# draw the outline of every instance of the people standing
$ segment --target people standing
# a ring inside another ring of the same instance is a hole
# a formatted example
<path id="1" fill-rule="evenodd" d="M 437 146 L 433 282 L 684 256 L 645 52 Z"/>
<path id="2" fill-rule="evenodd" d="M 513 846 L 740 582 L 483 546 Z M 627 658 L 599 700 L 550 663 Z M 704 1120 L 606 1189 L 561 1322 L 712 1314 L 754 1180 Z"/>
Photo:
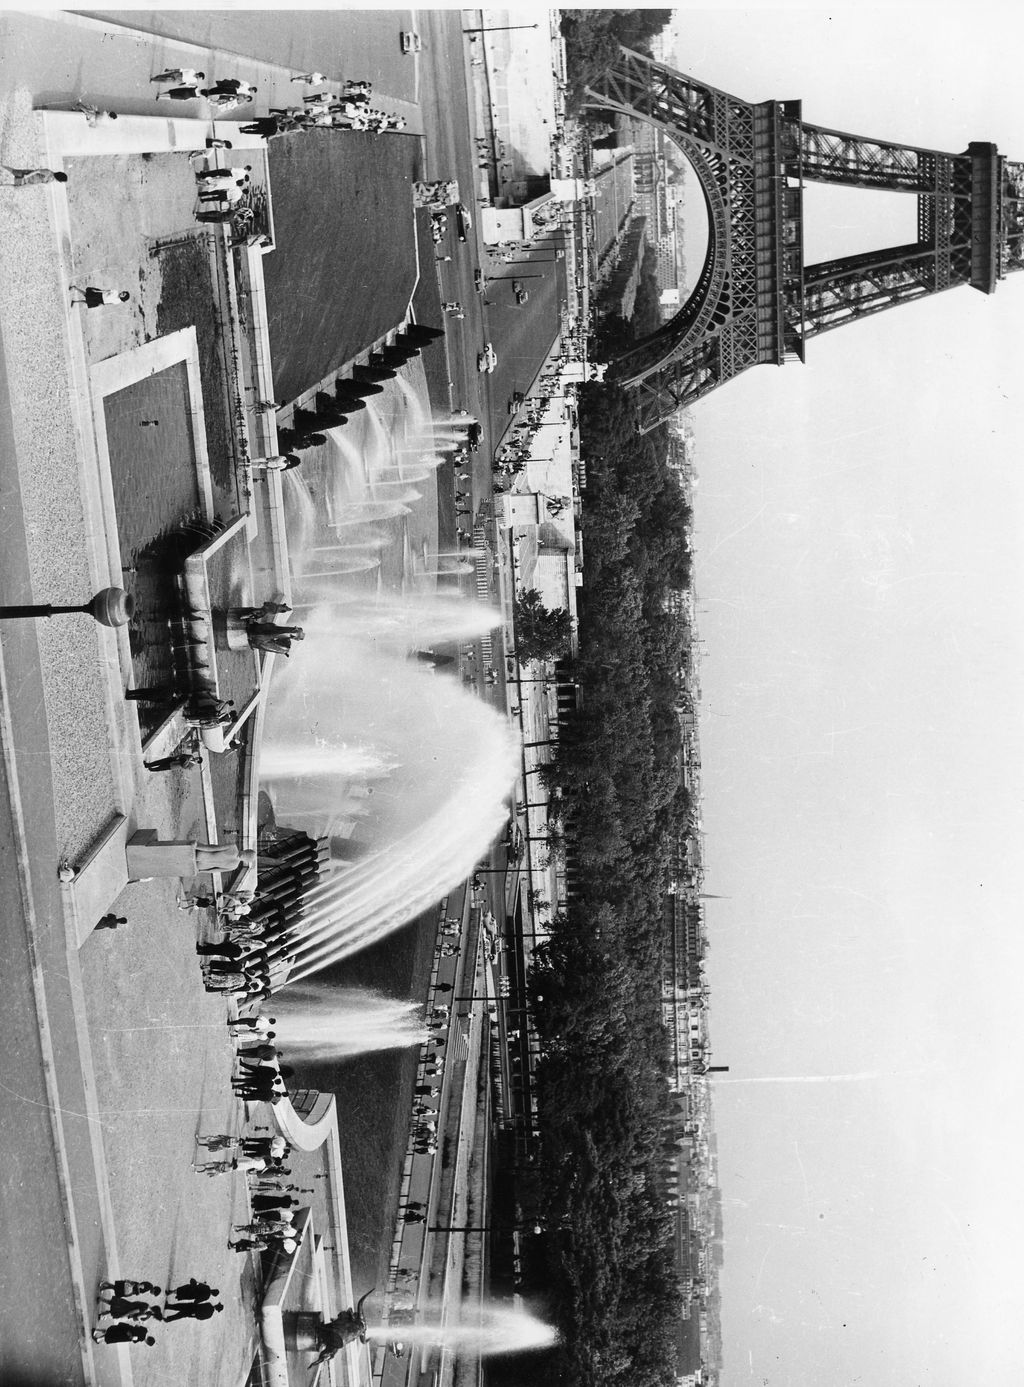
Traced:
<path id="1" fill-rule="evenodd" d="M 199 80 L 205 79 L 205 72 L 189 68 L 171 68 L 150 78 L 151 83 L 170 83 L 178 85 L 184 85 L 197 86 Z"/>
<path id="2" fill-rule="evenodd" d="M 193 1277 L 186 1283 L 173 1289 L 168 1289 L 167 1296 L 181 1302 L 201 1303 L 209 1301 L 220 1293 L 218 1288 L 213 1288 Z"/>
<path id="3" fill-rule="evenodd" d="M 127 917 L 121 917 L 111 913 L 106 913 L 95 924 L 94 929 L 107 929 L 114 930 L 121 924 L 127 923 Z"/>
<path id="4" fill-rule="evenodd" d="M 177 86 L 165 91 L 158 92 L 155 99 L 166 97 L 172 100 L 181 101 L 197 99 L 200 91 L 195 83 Z"/>
<path id="5" fill-rule="evenodd" d="M 223 1304 L 197 1303 L 189 1303 L 174 1304 L 169 1313 L 164 1314 L 164 1322 L 169 1323 L 184 1319 L 209 1320 L 216 1313 L 222 1312 L 224 1308 Z"/>
<path id="6" fill-rule="evenodd" d="M 93 286 L 89 286 L 83 289 L 78 286 L 69 286 L 71 294 L 79 293 L 83 296 L 74 302 L 84 302 L 88 308 L 98 308 L 104 306 L 128 302 L 132 296 L 128 290 L 106 290 Z"/>
<path id="7" fill-rule="evenodd" d="M 133 1343 L 138 1344 L 154 1345 L 156 1341 L 153 1337 L 147 1334 L 145 1326 L 141 1325 L 135 1325 L 122 1322 L 110 1325 L 103 1328 L 94 1328 L 91 1333 L 93 1340 L 98 1343 L 113 1344 Z"/>

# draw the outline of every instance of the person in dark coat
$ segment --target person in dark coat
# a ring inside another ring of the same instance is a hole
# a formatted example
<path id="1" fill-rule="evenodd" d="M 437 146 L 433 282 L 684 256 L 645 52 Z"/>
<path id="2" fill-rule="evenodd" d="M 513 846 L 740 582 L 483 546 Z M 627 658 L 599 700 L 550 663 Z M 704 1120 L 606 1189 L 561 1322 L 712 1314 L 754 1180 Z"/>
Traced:
<path id="1" fill-rule="evenodd" d="M 118 1296 L 147 1295 L 159 1296 L 162 1292 L 161 1287 L 147 1281 L 122 1278 L 112 1282 L 106 1281 L 99 1283 L 99 1290 L 104 1291 L 109 1291 Z"/>
<path id="2" fill-rule="evenodd" d="M 151 1336 L 147 1335 L 145 1326 L 125 1323 L 120 1323 L 101 1328 L 93 1328 L 92 1337 L 95 1342 L 109 1344 L 133 1343 L 151 1346 L 157 1341 Z"/>
<path id="3" fill-rule="evenodd" d="M 198 1303 L 208 1301 L 219 1294 L 218 1288 L 211 1288 L 208 1284 L 200 1282 L 195 1278 L 191 1278 L 188 1282 L 178 1287 L 168 1291 L 168 1297 L 173 1297 L 178 1301 Z"/>
<path id="4" fill-rule="evenodd" d="M 96 923 L 94 929 L 116 929 L 120 924 L 127 923 L 127 917 L 121 917 L 111 913 L 107 913 L 100 918 Z"/>
<path id="5" fill-rule="evenodd" d="M 99 1301 L 104 1308 L 99 1316 L 101 1322 L 106 1319 L 131 1320 L 159 1319 L 163 1316 L 160 1308 L 142 1300 L 130 1299 L 115 1294 L 105 1301 Z"/>
<path id="6" fill-rule="evenodd" d="M 215 1313 L 222 1312 L 224 1308 L 223 1304 L 199 1303 L 183 1303 L 175 1306 L 163 1317 L 165 1323 L 188 1318 L 203 1320 L 211 1319 Z"/>
<path id="7" fill-rule="evenodd" d="M 301 1204 L 299 1200 L 289 1195 L 279 1194 L 263 1194 L 253 1196 L 251 1200 L 251 1206 L 254 1212 L 259 1211 L 267 1211 L 297 1207 Z"/>

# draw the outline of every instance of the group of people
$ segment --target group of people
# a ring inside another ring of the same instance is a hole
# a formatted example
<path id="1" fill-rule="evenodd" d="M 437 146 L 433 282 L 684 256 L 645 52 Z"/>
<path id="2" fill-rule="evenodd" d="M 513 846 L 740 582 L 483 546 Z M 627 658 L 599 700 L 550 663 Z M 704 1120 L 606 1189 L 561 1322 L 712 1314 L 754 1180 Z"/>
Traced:
<path id="1" fill-rule="evenodd" d="M 223 1159 L 196 1163 L 196 1170 L 211 1176 L 242 1171 L 247 1179 L 251 1217 L 247 1222 L 234 1224 L 227 1246 L 237 1253 L 260 1252 L 277 1249 L 289 1254 L 297 1249 L 294 1221 L 303 1201 L 296 1196 L 313 1194 L 312 1188 L 299 1186 L 289 1180 L 291 1169 L 284 1163 L 292 1148 L 282 1135 L 254 1136 L 222 1133 L 198 1137 L 198 1144 L 212 1152 L 232 1153 Z M 238 1020 L 228 1023 L 233 1030 L 240 1024 Z M 242 1024 L 256 1018 L 239 1018 Z"/>
<path id="2" fill-rule="evenodd" d="M 204 985 L 207 991 L 224 993 L 243 1002 L 258 1001 L 270 996 L 273 970 L 287 967 L 295 960 L 291 951 L 295 935 L 293 931 L 275 924 L 250 923 L 247 918 L 252 905 L 240 901 L 222 912 L 220 923 L 225 930 L 225 937 L 220 941 L 197 945 L 196 950 L 202 961 Z M 270 1093 L 282 1094 L 284 1089 L 269 1085 L 268 1100 L 273 1101 Z"/>
<path id="3" fill-rule="evenodd" d="M 223 1159 L 198 1163 L 195 1170 L 211 1175 L 241 1171 L 247 1178 L 251 1217 L 247 1222 L 234 1224 L 227 1246 L 238 1253 L 259 1252 L 277 1249 L 289 1254 L 296 1250 L 297 1241 L 294 1221 L 304 1201 L 297 1196 L 313 1194 L 312 1188 L 299 1186 L 288 1179 L 292 1170 L 284 1163 L 292 1148 L 281 1135 L 257 1136 L 215 1134 L 198 1138 L 199 1144 L 210 1151 L 233 1153 Z"/>
<path id="4" fill-rule="evenodd" d="M 208 203 L 219 209 L 236 208 L 251 188 L 252 165 L 221 167 L 210 165 L 195 172 L 198 200 L 203 210 Z"/>
<path id="5" fill-rule="evenodd" d="M 162 1304 L 158 1300 L 163 1294 L 161 1287 L 148 1281 L 125 1278 L 101 1282 L 99 1287 L 97 1324 L 92 1331 L 94 1341 L 107 1344 L 137 1343 L 152 1346 L 156 1341 L 146 1328 L 148 1322 L 170 1323 L 185 1319 L 205 1320 L 224 1310 L 223 1303 L 213 1303 L 219 1290 L 193 1277 L 187 1282 L 167 1292 Z"/>
<path id="6" fill-rule="evenodd" d="M 163 97 L 176 101 L 194 100 L 201 96 L 207 99 L 217 112 L 222 114 L 254 99 L 257 89 L 255 85 L 243 80 L 234 78 L 220 78 L 209 86 L 200 88 L 198 83 L 205 78 L 205 73 L 194 69 L 174 68 L 165 71 L 151 78 L 152 82 L 166 85 L 167 89 L 156 93 L 156 99 Z"/>
<path id="7" fill-rule="evenodd" d="M 405 118 L 371 106 L 372 82 L 363 79 L 345 81 L 341 94 L 323 91 L 305 95 L 301 105 L 269 108 L 269 115 L 258 117 L 242 128 L 244 133 L 259 135 L 267 139 L 319 128 L 345 128 L 382 133 L 389 130 L 400 131 L 407 127 Z M 323 73 L 301 74 L 290 79 L 310 85 L 323 85 L 328 81 Z"/>

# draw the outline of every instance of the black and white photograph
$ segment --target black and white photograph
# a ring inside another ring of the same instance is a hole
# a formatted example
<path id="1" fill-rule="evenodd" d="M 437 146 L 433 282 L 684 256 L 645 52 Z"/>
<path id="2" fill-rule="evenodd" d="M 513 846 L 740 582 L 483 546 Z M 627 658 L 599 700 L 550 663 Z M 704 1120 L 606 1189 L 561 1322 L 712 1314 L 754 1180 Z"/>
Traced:
<path id="1" fill-rule="evenodd" d="M 214 8 L 0 9 L 0 1085 L 0 1384 L 4 1387 L 1009 1387 L 1021 1383 L 1024 1054 L 1024 22 L 1008 2 L 471 9 L 253 5 Z"/>

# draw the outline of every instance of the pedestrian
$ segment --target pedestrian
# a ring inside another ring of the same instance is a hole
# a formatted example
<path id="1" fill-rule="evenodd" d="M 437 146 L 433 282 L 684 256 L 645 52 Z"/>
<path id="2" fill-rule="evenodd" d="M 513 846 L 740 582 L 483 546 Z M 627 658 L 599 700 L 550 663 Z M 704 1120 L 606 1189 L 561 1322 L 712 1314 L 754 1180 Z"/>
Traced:
<path id="1" fill-rule="evenodd" d="M 231 166 L 226 168 L 212 167 L 195 172 L 196 182 L 228 180 L 240 184 L 249 182 L 252 169 L 251 165 Z"/>
<path id="2" fill-rule="evenodd" d="M 196 944 L 196 954 L 207 957 L 235 960 L 245 957 L 251 951 L 247 947 L 232 941 L 225 941 L 218 943 Z"/>
<path id="3" fill-rule="evenodd" d="M 241 100 L 251 100 L 257 90 L 256 86 L 240 79 L 219 79 L 210 87 L 201 89 L 201 94 L 205 97 L 217 97 L 224 96 L 235 97 Z"/>
<path id="4" fill-rule="evenodd" d="M 173 1297 L 177 1300 L 199 1303 L 208 1301 L 219 1294 L 219 1290 L 199 1281 L 195 1278 L 190 1278 L 188 1282 L 176 1288 L 168 1290 L 168 1298 Z"/>
<path id="5" fill-rule="evenodd" d="M 197 86 L 199 80 L 205 79 L 205 72 L 189 68 L 172 68 L 150 78 L 151 83 L 172 83 L 178 85 L 188 85 Z"/>
<path id="6" fill-rule="evenodd" d="M 208 1162 L 195 1165 L 196 1173 L 204 1173 L 210 1176 L 237 1171 L 262 1171 L 267 1169 L 267 1161 L 264 1157 L 242 1156 L 227 1160 Z"/>
<path id="7" fill-rule="evenodd" d="M 71 284 L 69 292 L 82 294 L 82 298 L 74 301 L 79 302 L 84 302 L 88 308 L 96 308 L 109 305 L 128 302 L 132 296 L 128 290 L 104 290 L 94 286 L 90 286 L 83 289 Z"/>
<path id="8" fill-rule="evenodd" d="M 265 1035 L 269 1026 L 275 1023 L 275 1018 L 257 1015 L 244 1017 L 240 1016 L 233 1019 L 229 1019 L 227 1023 L 230 1028 L 242 1028 L 243 1032 L 257 1032 Z"/>
<path id="9" fill-rule="evenodd" d="M 286 1140 L 278 1134 L 271 1138 L 242 1137 L 242 1151 L 248 1155 L 256 1155 L 279 1160 L 287 1154 L 290 1148 Z"/>
<path id="10" fill-rule="evenodd" d="M 178 900 L 178 909 L 186 911 L 209 908 L 216 904 L 214 896 L 201 895 L 195 895 L 190 898 L 186 896 Z"/>
<path id="11" fill-rule="evenodd" d="M 115 929 L 121 924 L 127 923 L 127 917 L 121 917 L 111 913 L 106 913 L 96 923 L 93 929 Z"/>
<path id="12" fill-rule="evenodd" d="M 286 1221 L 261 1220 L 252 1222 L 247 1224 L 233 1225 L 233 1232 L 249 1236 L 274 1236 L 278 1235 L 287 1236 L 295 1231 L 292 1225 Z"/>
<path id="13" fill-rule="evenodd" d="M 151 1336 L 147 1335 L 145 1326 L 120 1323 L 108 1326 L 102 1329 L 96 1327 L 92 1331 L 92 1337 L 95 1342 L 109 1344 L 137 1343 L 152 1346 L 157 1341 Z"/>
<path id="14" fill-rule="evenodd" d="M 160 1307 L 150 1305 L 144 1301 L 114 1295 L 108 1300 L 99 1300 L 104 1307 L 98 1317 L 101 1322 L 112 1319 L 122 1320 L 127 1319 L 137 1321 L 162 1318 Z"/>
<path id="15" fill-rule="evenodd" d="M 161 1287 L 145 1280 L 137 1280 L 125 1278 L 121 1278 L 114 1281 L 103 1281 L 99 1283 L 99 1291 L 111 1291 L 116 1296 L 148 1295 L 157 1296 L 163 1293 Z"/>
<path id="16" fill-rule="evenodd" d="M 255 1194 L 251 1200 L 251 1206 L 254 1212 L 259 1212 L 277 1210 L 284 1210 L 299 1206 L 300 1201 L 290 1195 L 269 1194 Z"/>
<path id="17" fill-rule="evenodd" d="M 64 183 L 68 182 L 68 175 L 61 171 L 55 171 L 45 168 L 21 168 L 4 165 L 0 165 L 0 169 L 11 175 L 10 186 L 18 187 L 55 182 Z"/>
<path id="18" fill-rule="evenodd" d="M 264 1060 L 273 1061 L 278 1057 L 278 1053 L 274 1045 L 267 1043 L 262 1043 L 255 1045 L 247 1044 L 238 1050 L 239 1061 L 252 1063 Z"/>
<path id="19" fill-rule="evenodd" d="M 208 1150 L 233 1150 L 239 1148 L 242 1138 L 225 1133 L 201 1135 L 196 1138 L 196 1144 Z"/>
<path id="20" fill-rule="evenodd" d="M 175 1305 L 170 1312 L 164 1315 L 164 1322 L 168 1323 L 187 1318 L 202 1320 L 211 1319 L 215 1313 L 222 1312 L 224 1308 L 223 1304 L 196 1303 Z"/>
<path id="21" fill-rule="evenodd" d="M 181 101 L 197 99 L 199 94 L 197 84 L 191 83 L 176 86 L 166 91 L 157 92 L 155 100 L 165 97 L 174 100 Z"/>
<path id="22" fill-rule="evenodd" d="M 168 756 L 144 762 L 145 768 L 152 772 L 160 772 L 169 770 L 173 768 L 191 768 L 202 764 L 202 757 L 195 753 L 176 753 Z"/>
<path id="23" fill-rule="evenodd" d="M 228 186 L 221 186 L 215 185 L 213 191 L 201 192 L 198 196 L 199 204 L 219 203 L 223 208 L 224 204 L 229 208 L 236 207 L 240 202 L 243 196 L 243 191 L 238 185 Z"/>
<path id="24" fill-rule="evenodd" d="M 75 108 L 84 114 L 88 125 L 92 127 L 107 125 L 118 119 L 117 113 L 111 111 L 98 108 L 84 101 L 78 101 Z"/>
<path id="25" fill-rule="evenodd" d="M 233 1242 L 229 1240 L 227 1245 L 230 1250 L 240 1253 L 251 1251 L 265 1251 L 269 1249 L 269 1244 L 265 1237 L 247 1237 L 238 1239 Z"/>
<path id="26" fill-rule="evenodd" d="M 287 133 L 285 122 L 282 118 L 271 116 L 257 118 L 248 124 L 240 127 L 242 133 L 258 135 L 267 138 L 271 138 L 281 133 Z"/>

